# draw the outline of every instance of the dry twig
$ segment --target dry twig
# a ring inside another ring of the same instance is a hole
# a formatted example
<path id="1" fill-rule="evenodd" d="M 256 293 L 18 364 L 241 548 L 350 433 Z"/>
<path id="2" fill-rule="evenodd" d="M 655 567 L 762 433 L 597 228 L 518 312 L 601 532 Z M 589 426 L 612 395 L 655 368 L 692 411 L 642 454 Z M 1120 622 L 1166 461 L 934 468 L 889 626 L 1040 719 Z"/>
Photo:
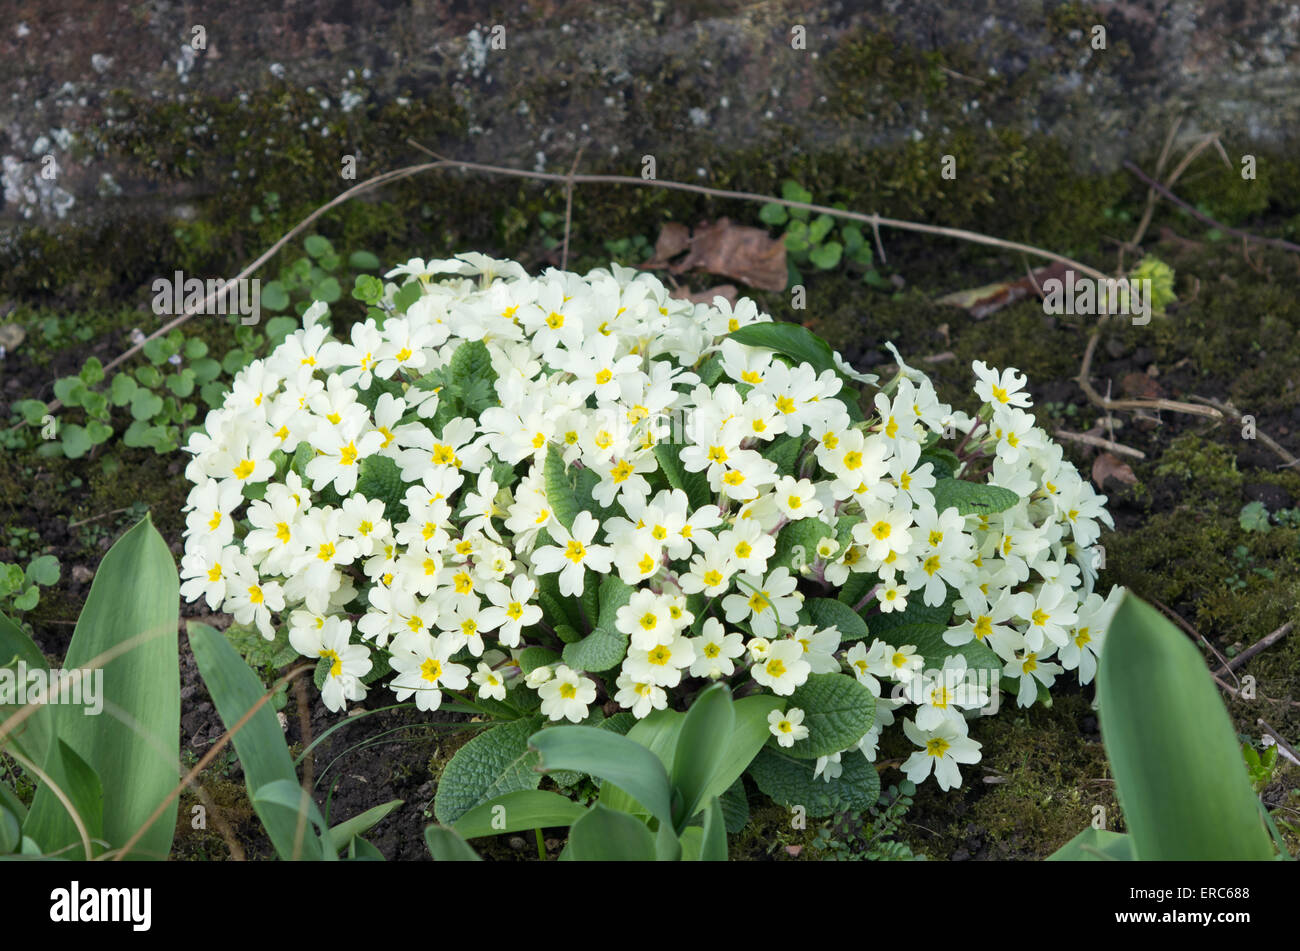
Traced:
<path id="1" fill-rule="evenodd" d="M 1293 622 L 1288 622 L 1279 628 L 1227 661 L 1215 673 L 1220 675 L 1228 673 L 1243 665 L 1248 660 L 1269 647 L 1287 635 L 1293 628 Z"/>
<path id="2" fill-rule="evenodd" d="M 1076 433 L 1061 429 L 1055 429 L 1054 436 L 1074 441 L 1111 451 L 1118 454 L 1126 455 L 1140 459 L 1145 459 L 1146 455 L 1142 451 L 1099 437 L 1083 433 Z"/>

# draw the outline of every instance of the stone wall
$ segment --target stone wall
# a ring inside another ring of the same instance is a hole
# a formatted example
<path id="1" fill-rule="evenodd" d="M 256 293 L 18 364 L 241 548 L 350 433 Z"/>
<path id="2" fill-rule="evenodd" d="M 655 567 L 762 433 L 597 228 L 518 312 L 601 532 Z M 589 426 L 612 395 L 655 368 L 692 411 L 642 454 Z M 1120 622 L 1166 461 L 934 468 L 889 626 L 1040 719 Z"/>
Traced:
<path id="1" fill-rule="evenodd" d="M 420 128 L 431 146 L 454 156 L 563 172 L 583 145 L 585 168 L 636 172 L 642 154 L 656 154 L 660 176 L 707 181 L 711 172 L 692 160 L 701 142 L 714 149 L 764 146 L 773 152 L 934 142 L 937 150 L 959 130 L 997 128 L 1049 135 L 1066 144 L 1080 169 L 1113 170 L 1123 158 L 1156 151 L 1175 115 L 1185 116 L 1185 131 L 1220 130 L 1233 155 L 1283 150 L 1300 124 L 1300 2 L 1225 0 L 1080 4 L 977 0 L 962 3 L 892 0 L 809 4 L 720 0 L 482 4 L 456 0 L 191 3 L 24 0 L 10 3 L 0 31 L 0 226 L 94 217 L 120 203 L 159 200 L 169 208 L 228 186 L 203 156 L 250 146 L 184 112 L 187 102 L 247 102 L 249 109 L 297 95 L 292 121 L 334 140 L 338 156 L 355 155 L 360 179 L 420 156 L 402 144 L 405 110 L 435 111 L 447 120 Z M 185 146 L 142 163 L 153 141 L 132 141 L 128 125 L 151 105 L 177 116 L 171 131 Z M 339 169 L 321 159 L 300 169 L 313 191 L 339 191 Z M 1094 26 L 1105 26 L 1106 49 L 1094 49 Z"/>

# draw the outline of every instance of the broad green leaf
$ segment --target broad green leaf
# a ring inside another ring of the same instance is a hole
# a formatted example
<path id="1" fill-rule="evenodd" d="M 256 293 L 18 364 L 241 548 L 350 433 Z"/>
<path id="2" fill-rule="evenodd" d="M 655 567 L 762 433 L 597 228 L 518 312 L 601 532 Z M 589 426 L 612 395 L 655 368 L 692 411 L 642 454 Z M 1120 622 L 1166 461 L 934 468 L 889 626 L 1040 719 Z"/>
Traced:
<path id="1" fill-rule="evenodd" d="M 795 476 L 795 467 L 803 443 L 802 439 L 783 434 L 763 448 L 762 455 L 777 465 L 780 475 Z"/>
<path id="2" fill-rule="evenodd" d="M 362 460 L 355 491 L 366 498 L 383 502 L 386 516 L 393 525 L 408 520 L 409 516 L 404 500 L 406 486 L 402 480 L 400 471 L 395 461 L 386 456 L 374 454 Z"/>
<path id="3" fill-rule="evenodd" d="M 82 426 L 75 424 L 69 424 L 62 427 L 61 434 L 63 452 L 68 459 L 77 459 L 85 455 L 93 446 L 90 436 Z"/>
<path id="4" fill-rule="evenodd" d="M 760 789 L 778 803 L 789 808 L 802 805 L 808 817 L 819 817 L 842 811 L 860 813 L 875 805 L 879 797 L 880 782 L 874 766 L 858 752 L 847 752 L 842 756 L 840 776 L 827 782 L 821 777 L 813 778 L 815 761 L 792 757 L 787 750 L 766 746 L 755 758 L 748 771 Z"/>
<path id="5" fill-rule="evenodd" d="M 786 223 L 788 216 L 787 212 L 784 206 L 774 203 L 764 204 L 760 209 L 759 214 L 760 220 L 769 225 L 775 226 L 779 226 Z"/>
<path id="6" fill-rule="evenodd" d="M 875 582 L 879 580 L 876 575 L 865 572 L 857 572 L 851 574 L 836 595 L 837 600 L 851 607 L 858 605 L 865 597 Z"/>
<path id="7" fill-rule="evenodd" d="M 832 270 L 840 264 L 843 249 L 840 243 L 832 241 L 813 248 L 809 253 L 809 260 L 817 267 L 822 270 Z"/>
<path id="8" fill-rule="evenodd" d="M 22 721 L 6 728 L 4 724 L 27 708 L 13 704 L 0 704 L 0 729 L 7 729 L 0 741 L 0 748 L 10 743 L 27 758 L 39 764 L 45 761 L 54 733 L 54 706 L 43 704 L 32 706 Z M 18 660 L 24 662 L 28 669 L 48 671 L 48 665 L 41 651 L 24 631 L 0 613 L 0 668 L 8 668 L 15 677 Z"/>
<path id="9" fill-rule="evenodd" d="M 570 626 L 565 624 L 557 624 L 554 628 L 557 637 L 566 645 L 575 644 L 583 639 L 582 634 Z M 566 657 L 565 662 L 574 666 Z M 567 645 L 565 649 L 567 653 Z"/>
<path id="10" fill-rule="evenodd" d="M 808 236 L 810 243 L 817 245 L 822 243 L 834 225 L 834 220 L 830 215 L 823 213 L 809 223 Z"/>
<path id="11" fill-rule="evenodd" d="M 377 270 L 381 265 L 379 258 L 371 252 L 362 250 L 352 252 L 349 256 L 348 261 L 350 267 L 357 270 Z"/>
<path id="12" fill-rule="evenodd" d="M 404 801 L 400 799 L 395 799 L 374 807 L 350 819 L 332 826 L 328 832 L 329 847 L 336 853 L 346 847 L 353 839 L 366 833 L 394 810 L 402 805 Z"/>
<path id="13" fill-rule="evenodd" d="M 280 779 L 258 788 L 250 797 L 253 807 L 269 831 L 272 825 L 289 832 L 288 848 L 283 850 L 276 846 L 281 859 L 312 861 L 337 858 L 336 851 L 325 850 L 322 837 L 329 833 L 315 800 L 294 780 Z"/>
<path id="14" fill-rule="evenodd" d="M 574 519 L 581 509 L 572 486 L 560 451 L 553 444 L 548 448 L 544 465 L 544 477 L 545 493 L 556 517 L 565 528 L 571 531 Z"/>
<path id="15" fill-rule="evenodd" d="M 681 794 L 683 802 L 682 812 L 674 818 L 678 832 L 701 806 L 733 733 L 735 722 L 730 689 L 723 683 L 715 683 L 704 690 L 695 698 L 681 726 L 671 768 L 671 783 Z"/>
<path id="16" fill-rule="evenodd" d="M 26 399 L 17 401 L 11 404 L 10 410 L 19 413 L 27 424 L 35 426 L 40 425 L 43 418 L 47 413 L 47 404 L 40 400 Z"/>
<path id="17" fill-rule="evenodd" d="M 476 416 L 485 409 L 498 403 L 495 387 L 497 377 L 487 346 L 481 341 L 467 341 L 459 345 L 451 358 L 448 370 L 450 384 L 463 401 L 467 409 Z"/>
<path id="18" fill-rule="evenodd" d="M 628 643 L 628 637 L 611 627 L 600 626 L 580 641 L 566 644 L 563 651 L 563 662 L 575 670 L 587 672 L 599 672 L 609 670 L 620 664 L 626 654 Z"/>
<path id="19" fill-rule="evenodd" d="M 296 331 L 300 325 L 300 321 L 296 318 L 285 315 L 281 315 L 270 318 L 265 325 L 265 334 L 267 338 L 268 348 L 278 347 L 288 335 Z"/>
<path id="20" fill-rule="evenodd" d="M 289 306 L 289 296 L 283 284 L 279 281 L 272 280 L 261 286 L 259 302 L 261 307 L 270 311 L 281 311 Z"/>
<path id="21" fill-rule="evenodd" d="M 616 574 L 610 574 L 601 579 L 599 590 L 599 617 L 597 623 L 599 627 L 615 630 L 617 611 L 627 605 L 636 589 L 622 581 Z"/>
<path id="22" fill-rule="evenodd" d="M 5 805 L 4 801 L 0 798 L 0 855 L 7 855 L 17 851 L 21 847 L 22 837 L 21 823 L 19 817 Z"/>
<path id="23" fill-rule="evenodd" d="M 802 565 L 811 564 L 817 560 L 816 547 L 821 540 L 834 534 L 830 527 L 816 518 L 807 518 L 787 523 L 778 533 L 774 553 L 767 565 L 768 573 L 779 567 L 788 567 L 797 578 L 799 569 Z"/>
<path id="24" fill-rule="evenodd" d="M 798 707 L 805 712 L 804 725 L 809 729 L 809 735 L 785 750 L 791 757 L 813 759 L 843 750 L 859 741 L 870 729 L 874 721 L 876 701 L 872 692 L 853 677 L 839 673 L 813 674 L 788 698 L 787 707 Z"/>
<path id="25" fill-rule="evenodd" d="M 99 776 L 104 792 L 103 836 L 113 848 L 122 847 L 172 791 L 178 779 L 180 696 L 178 637 L 179 582 L 175 564 L 167 545 L 147 515 L 114 544 L 99 566 L 64 660 L 65 670 L 89 669 L 93 660 L 102 663 L 101 672 L 86 683 L 102 687 L 102 714 L 86 716 L 84 706 L 63 703 L 52 708 L 54 732 Z M 127 857 L 162 859 L 169 854 L 178 815 L 174 800 L 148 828 Z M 105 662 L 97 660 L 110 651 L 117 654 Z M 49 793 L 38 789 L 37 800 Z M 132 646 L 118 654 L 128 641 Z"/>
<path id="26" fill-rule="evenodd" d="M 1274 849 L 1258 813 L 1257 798 L 1250 787 L 1233 727 L 1199 651 L 1166 618 L 1129 592 L 1124 595 L 1112 620 L 1099 661 L 1097 692 L 1102 734 L 1134 852 L 1139 860 L 1199 861 L 1272 859 Z"/>
<path id="27" fill-rule="evenodd" d="M 536 789 L 542 777 L 538 770 L 538 754 L 529 747 L 529 739 L 543 721 L 540 716 L 532 716 L 492 727 L 462 746 L 451 758 L 439 779 L 434 806 L 435 818 L 444 825 L 452 825 L 470 810 L 503 794 L 520 790 Z"/>
<path id="28" fill-rule="evenodd" d="M 3 783 L 0 783 L 0 805 L 9 810 L 17 819 L 20 825 L 25 821 L 28 811 L 26 807 L 11 788 Z"/>
<path id="29" fill-rule="evenodd" d="M 529 647 L 521 651 L 517 658 L 520 664 L 522 673 L 526 676 L 539 667 L 554 665 L 561 660 L 561 656 L 546 648 L 540 647 Z"/>
<path id="30" fill-rule="evenodd" d="M 944 604 L 937 606 L 927 606 L 919 595 L 910 599 L 906 611 L 881 612 L 870 615 L 870 630 L 873 638 L 878 638 L 895 647 L 912 644 L 931 636 L 942 636 L 952 618 L 953 605 L 957 595 L 950 590 Z"/>
<path id="31" fill-rule="evenodd" d="M 314 300 L 330 303 L 338 302 L 342 295 L 342 287 L 334 276 L 329 276 L 315 284 L 312 289 L 311 295 Z"/>
<path id="32" fill-rule="evenodd" d="M 204 624 L 190 622 L 188 626 L 189 641 L 203 681 L 227 730 L 240 721 L 266 691 L 260 679 L 249 667 L 222 633 Z M 269 701 L 255 712 L 232 738 L 243 770 L 251 799 L 257 791 L 277 781 L 285 781 L 297 787 L 298 780 L 284 736 Z M 278 808 L 257 811 L 278 854 L 284 859 L 293 855 L 296 832 L 296 814 L 287 817 Z"/>
<path id="33" fill-rule="evenodd" d="M 47 554 L 38 557 L 31 562 L 27 569 L 26 575 L 29 580 L 42 586 L 48 587 L 58 582 L 60 575 L 60 566 L 57 557 L 53 555 Z"/>
<path id="34" fill-rule="evenodd" d="M 455 822 L 454 829 L 466 839 L 532 829 L 569 826 L 587 811 L 583 806 L 554 792 L 538 790 L 519 790 L 495 798 L 472 809 Z"/>
<path id="35" fill-rule="evenodd" d="M 571 861 L 652 861 L 656 858 L 655 839 L 644 823 L 625 813 L 617 812 L 597 803 L 572 825 L 566 850 Z"/>
<path id="36" fill-rule="evenodd" d="M 1106 830 L 1099 830 L 1089 826 L 1056 851 L 1046 858 L 1045 861 L 1103 861 L 1107 860 L 1130 861 L 1134 860 L 1131 836 Z"/>
<path id="37" fill-rule="evenodd" d="M 331 242 L 323 236 L 314 234 L 307 237 L 304 241 L 304 248 L 312 258 L 319 258 L 326 254 L 330 253 L 333 249 Z"/>
<path id="38" fill-rule="evenodd" d="M 671 825 L 661 823 L 654 835 L 654 841 L 655 861 L 675 862 L 683 859 L 683 845 L 678 833 Z M 674 794 L 674 806 L 675 810 L 680 804 L 680 797 Z"/>
<path id="39" fill-rule="evenodd" d="M 360 836 L 356 836 L 348 842 L 348 859 L 356 861 L 385 861 L 384 856 L 373 844 Z"/>
<path id="40" fill-rule="evenodd" d="M 728 334 L 728 338 L 747 346 L 766 348 L 782 354 L 799 363 L 808 363 L 819 373 L 826 369 L 836 370 L 832 349 L 827 342 L 800 324 L 772 321 L 763 321 L 744 326 Z"/>
<path id="41" fill-rule="evenodd" d="M 724 816 L 726 831 L 730 834 L 737 834 L 748 824 L 750 813 L 749 805 L 743 779 L 738 779 L 718 800 Z"/>
<path id="42" fill-rule="evenodd" d="M 757 694 L 732 702 L 735 721 L 731 737 L 723 753 L 717 769 L 705 793 L 705 799 L 724 795 L 740 778 L 771 735 L 767 717 L 772 710 L 783 708 L 784 699 L 769 694 Z"/>
<path id="43" fill-rule="evenodd" d="M 709 503 L 712 496 L 705 472 L 687 472 L 681 461 L 681 455 L 684 445 L 676 443 L 658 443 L 653 447 L 653 452 L 660 467 L 672 488 L 685 491 L 692 510 L 697 509 Z"/>
<path id="44" fill-rule="evenodd" d="M 52 747 L 43 769 L 68 798 L 92 841 L 102 838 L 105 806 L 103 785 L 95 770 L 62 739 L 57 739 Z M 37 842 L 45 853 L 59 852 L 70 846 L 66 856 L 86 859 L 83 840 L 66 806 L 47 785 L 41 784 L 22 829 L 23 834 Z M 102 852 L 102 846 L 92 843 L 92 857 Z"/>
<path id="45" fill-rule="evenodd" d="M 412 279 L 405 284 L 396 291 L 393 298 L 393 305 L 396 312 L 404 314 L 411 305 L 422 296 L 422 287 L 418 280 Z"/>
<path id="46" fill-rule="evenodd" d="M 807 204 L 812 203 L 812 194 L 797 182 L 791 179 L 786 179 L 782 185 L 782 196 L 785 200 Z M 792 214 L 806 219 L 809 213 L 806 209 L 790 209 Z"/>
<path id="47" fill-rule="evenodd" d="M 131 398 L 130 407 L 131 416 L 136 420 L 143 421 L 153 419 L 163 410 L 163 399 L 152 391 L 138 388 Z"/>
<path id="48" fill-rule="evenodd" d="M 673 824 L 669 778 L 663 763 L 650 750 L 629 738 L 594 727 L 564 726 L 541 730 L 529 738 L 529 745 L 541 753 L 541 768 L 545 770 L 568 769 L 580 771 L 614 784 L 648 809 L 651 815 L 668 825 Z"/>
<path id="49" fill-rule="evenodd" d="M 481 861 L 481 857 L 471 848 L 465 840 L 452 829 L 441 826 L 431 825 L 425 829 L 426 844 L 435 861 Z"/>
<path id="50" fill-rule="evenodd" d="M 858 384 L 839 369 L 834 360 L 833 350 L 826 341 L 801 325 L 787 322 L 765 321 L 747 325 L 729 334 L 728 338 L 747 346 L 768 348 L 798 363 L 808 363 L 819 373 L 830 369 L 844 381 L 844 389 L 838 394 L 854 422 L 861 421 L 863 416 L 856 397 Z"/>
<path id="51" fill-rule="evenodd" d="M 837 600 L 826 598 L 812 598 L 805 601 L 800 613 L 812 624 L 821 630 L 833 626 L 839 631 L 842 643 L 865 639 L 868 635 L 868 627 L 865 621 L 848 605 Z"/>
<path id="52" fill-rule="evenodd" d="M 83 397 L 89 392 L 84 382 L 78 376 L 66 376 L 55 381 L 53 389 L 56 398 L 66 406 L 79 406 Z"/>
<path id="53" fill-rule="evenodd" d="M 1020 498 L 1016 493 L 1002 487 L 947 478 L 937 480 L 931 491 L 934 497 L 936 510 L 941 513 L 950 507 L 955 507 L 960 515 L 989 515 L 1009 509 L 1018 503 Z"/>
<path id="54" fill-rule="evenodd" d="M 961 460 L 950 450 L 937 446 L 935 446 L 922 452 L 920 456 L 917 468 L 919 468 L 929 461 L 933 467 L 933 473 L 937 481 L 953 477 L 961 466 Z"/>
<path id="55" fill-rule="evenodd" d="M 943 636 L 947 629 L 945 625 L 919 625 L 907 631 L 905 643 L 912 644 L 920 655 L 925 658 L 925 670 L 940 670 L 948 656 L 962 656 L 966 661 L 969 670 L 988 670 L 983 683 L 993 689 L 1000 681 L 1004 663 L 991 648 L 976 639 L 956 647 L 944 641 Z"/>
<path id="56" fill-rule="evenodd" d="M 679 838 L 680 861 L 699 861 L 703 842 L 703 828 L 698 825 L 687 826 Z"/>
<path id="57" fill-rule="evenodd" d="M 12 603 L 15 610 L 20 611 L 29 611 L 35 608 L 39 602 L 40 595 L 38 585 L 32 584 L 26 588 L 21 595 L 14 598 Z"/>
<path id="58" fill-rule="evenodd" d="M 100 445 L 106 442 L 112 437 L 114 430 L 108 425 L 98 420 L 92 419 L 87 424 L 85 428 L 86 436 L 92 445 Z"/>
<path id="59" fill-rule="evenodd" d="M 719 799 L 713 798 L 706 809 L 705 814 L 699 860 L 704 861 L 726 861 L 728 857 L 727 827 Z"/>

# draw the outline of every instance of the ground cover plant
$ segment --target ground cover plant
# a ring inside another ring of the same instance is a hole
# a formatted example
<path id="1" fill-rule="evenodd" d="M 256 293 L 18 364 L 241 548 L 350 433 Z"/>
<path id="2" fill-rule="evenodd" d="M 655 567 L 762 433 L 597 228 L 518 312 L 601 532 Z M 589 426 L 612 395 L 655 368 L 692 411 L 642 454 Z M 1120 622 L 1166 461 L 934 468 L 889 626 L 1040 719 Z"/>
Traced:
<path id="1" fill-rule="evenodd" d="M 295 651 L 318 662 L 316 680 L 327 708 L 339 712 L 379 684 L 430 713 L 445 700 L 504 722 L 472 741 L 446 766 L 434 810 L 450 823 L 490 796 L 537 784 L 535 773 L 485 774 L 466 765 L 490 758 L 511 764 L 534 726 L 546 721 L 599 722 L 616 707 L 639 719 L 685 704 L 709 680 L 768 696 L 771 742 L 748 773 L 776 801 L 817 814 L 874 806 L 879 784 L 873 764 L 882 730 L 896 721 L 916 749 L 902 766 L 910 781 L 960 785 L 960 765 L 979 762 L 979 744 L 968 736 L 966 712 L 996 705 L 1004 686 L 1026 708 L 1067 669 L 1090 682 L 1112 604 L 1092 590 L 1104 503 L 1029 415 L 1023 375 L 974 364 L 981 410 L 972 417 L 940 402 L 928 378 L 904 364 L 889 382 L 858 373 L 805 328 L 774 323 L 750 302 L 679 303 L 651 276 L 615 266 L 583 276 L 553 270 L 534 280 L 517 264 L 467 253 L 450 260 L 405 262 L 370 296 L 375 315 L 352 325 L 345 343 L 331 332 L 323 302 L 305 311 L 303 328 L 236 375 L 229 398 L 192 438 L 182 595 L 255 626 L 270 640 L 282 624 Z"/>

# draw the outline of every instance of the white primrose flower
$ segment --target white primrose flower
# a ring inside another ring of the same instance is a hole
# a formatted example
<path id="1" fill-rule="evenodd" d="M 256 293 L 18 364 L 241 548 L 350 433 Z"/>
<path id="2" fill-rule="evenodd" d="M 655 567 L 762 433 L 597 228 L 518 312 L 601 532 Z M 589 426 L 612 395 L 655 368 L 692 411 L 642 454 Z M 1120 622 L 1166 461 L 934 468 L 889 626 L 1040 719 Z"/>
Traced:
<path id="1" fill-rule="evenodd" d="M 756 682 L 769 689 L 778 696 L 789 696 L 796 688 L 804 683 L 811 672 L 811 665 L 805 660 L 802 646 L 795 640 L 783 640 L 771 644 L 761 659 L 755 662 L 751 668 L 751 674 Z"/>
<path id="2" fill-rule="evenodd" d="M 555 526 L 556 539 L 561 545 L 545 546 L 532 552 L 532 565 L 539 574 L 559 573 L 559 588 L 562 595 L 581 596 L 585 582 L 585 571 L 589 568 L 599 574 L 608 572 L 612 563 L 612 553 L 608 547 L 592 543 L 599 525 L 591 513 L 584 510 L 574 519 L 571 533 L 560 525 Z"/>
<path id="3" fill-rule="evenodd" d="M 561 663 L 556 669 L 553 677 L 537 688 L 541 701 L 541 713 L 552 720 L 568 719 L 572 723 L 580 723 L 588 715 L 588 705 L 595 701 L 597 687 L 593 681 L 582 676 Z"/>
<path id="4" fill-rule="evenodd" d="M 932 730 L 923 730 L 910 719 L 904 720 L 903 729 L 908 739 L 921 748 L 906 759 L 901 768 L 909 780 L 918 784 L 924 781 L 932 772 L 941 789 L 945 791 L 960 786 L 963 781 L 957 764 L 971 764 L 979 761 L 981 744 L 966 735 L 965 721 L 944 718 Z"/>
<path id="5" fill-rule="evenodd" d="M 391 664 L 398 675 L 389 683 L 399 702 L 414 697 L 418 709 L 429 711 L 438 710 L 442 700 L 442 691 L 464 689 L 468 683 L 469 667 L 449 661 L 455 649 L 452 641 L 442 635 L 433 638 L 428 631 L 406 631 L 396 637 L 391 646 Z"/>
<path id="6" fill-rule="evenodd" d="M 780 746 L 785 747 L 792 747 L 795 742 L 807 738 L 809 731 L 808 727 L 803 724 L 805 714 L 803 710 L 797 707 L 790 707 L 786 711 L 772 710 L 768 717 L 769 729 L 772 735 L 776 737 Z"/>

